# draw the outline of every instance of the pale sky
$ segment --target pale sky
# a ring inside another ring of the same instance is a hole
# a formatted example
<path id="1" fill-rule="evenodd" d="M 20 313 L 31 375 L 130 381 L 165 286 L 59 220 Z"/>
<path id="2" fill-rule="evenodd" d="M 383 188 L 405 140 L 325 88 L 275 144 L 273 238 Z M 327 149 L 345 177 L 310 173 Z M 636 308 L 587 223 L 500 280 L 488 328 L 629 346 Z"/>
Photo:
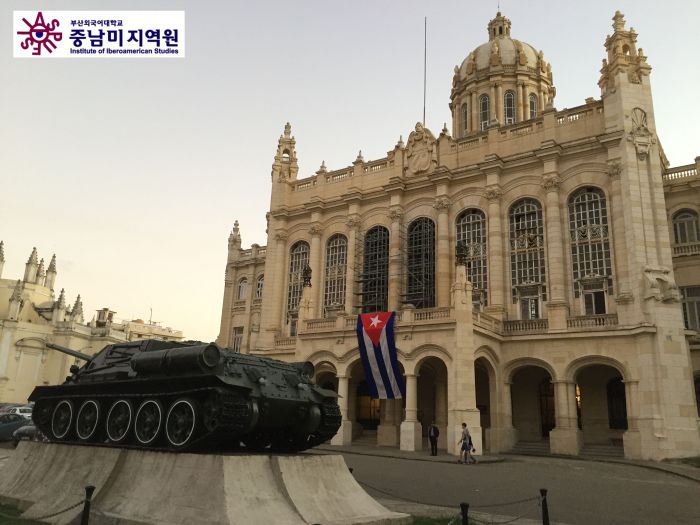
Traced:
<path id="1" fill-rule="evenodd" d="M 428 16 L 427 126 L 436 134 L 450 118 L 448 103 L 454 66 L 487 39 L 486 25 L 496 12 L 497 1 L 320 0 L 266 1 L 45 0 L 41 1 L 2 1 L 0 69 L 0 239 L 5 241 L 6 263 L 2 278 L 20 279 L 33 245 L 47 261 L 55 251 L 58 261 L 57 291 L 65 287 L 69 303 L 80 292 L 88 321 L 96 308 L 108 306 L 122 319 L 148 318 L 151 306 L 154 320 L 183 331 L 188 338 L 212 340 L 218 336 L 228 235 L 235 219 L 240 221 L 243 245 L 266 244 L 265 215 L 269 205 L 270 173 L 278 138 L 286 121 L 291 121 L 302 177 L 313 175 L 323 159 L 330 170 L 350 165 L 361 148 L 366 161 L 385 156 L 402 134 L 405 139 L 422 113 L 423 16 Z M 542 49 L 553 70 L 557 110 L 582 104 L 587 96 L 600 97 L 597 81 L 614 10 L 620 9 L 634 28 L 651 67 L 658 135 L 673 166 L 692 163 L 700 151 L 695 130 L 700 119 L 700 105 L 696 103 L 700 74 L 698 66 L 700 1 L 647 0 L 529 1 L 501 0 L 501 10 L 512 22 L 512 36 Z M 12 58 L 12 10 L 186 10 L 186 59 L 84 59 L 36 60 Z"/>

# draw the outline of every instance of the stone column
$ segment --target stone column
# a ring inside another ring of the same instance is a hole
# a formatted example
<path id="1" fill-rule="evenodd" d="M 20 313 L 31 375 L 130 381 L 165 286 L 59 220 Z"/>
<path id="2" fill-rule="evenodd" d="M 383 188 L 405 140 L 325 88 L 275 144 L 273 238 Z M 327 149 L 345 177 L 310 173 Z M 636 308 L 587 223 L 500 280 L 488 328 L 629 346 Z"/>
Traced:
<path id="1" fill-rule="evenodd" d="M 497 392 L 499 409 L 499 416 L 496 423 L 497 427 L 493 433 L 494 435 L 492 446 L 492 452 L 507 451 L 513 448 L 517 440 L 517 434 L 512 422 L 511 382 L 507 381 L 502 384 L 500 392 Z"/>
<path id="2" fill-rule="evenodd" d="M 545 104 L 543 92 L 541 86 L 538 86 L 538 90 L 537 92 L 539 104 L 538 112 L 543 113 L 545 109 Z"/>
<path id="3" fill-rule="evenodd" d="M 309 233 L 311 237 L 310 253 L 309 264 L 312 270 L 311 279 L 311 284 L 312 290 L 311 297 L 314 299 L 311 310 L 311 315 L 315 318 L 319 318 L 323 316 L 323 293 L 322 286 L 323 280 L 322 275 L 323 271 L 322 264 L 322 250 L 320 237 L 322 232 L 322 228 L 320 224 L 314 222 L 309 229 Z"/>
<path id="4" fill-rule="evenodd" d="M 341 446 L 350 445 L 352 441 L 352 423 L 349 417 L 348 403 L 349 399 L 349 379 L 345 376 L 338 376 L 338 393 L 339 395 L 338 402 L 341 414 L 341 426 L 337 433 L 331 440 L 331 444 Z"/>
<path id="5" fill-rule="evenodd" d="M 550 452 L 554 454 L 573 455 L 578 455 L 582 445 L 582 435 L 578 428 L 577 419 L 577 409 L 575 393 L 575 382 L 561 380 L 559 381 L 554 381 L 555 409 L 555 416 L 556 426 L 550 433 Z"/>
<path id="6" fill-rule="evenodd" d="M 524 82 L 518 80 L 516 93 L 517 105 L 517 119 L 519 123 L 526 119 L 525 95 Z"/>
<path id="7" fill-rule="evenodd" d="M 389 216 L 391 220 L 391 226 L 389 246 L 389 272 L 388 295 L 388 310 L 395 311 L 400 308 L 401 280 L 401 274 L 402 270 L 401 263 L 401 222 L 403 215 L 403 209 L 399 206 L 395 206 L 390 209 Z"/>
<path id="8" fill-rule="evenodd" d="M 354 307 L 356 299 L 355 293 L 355 268 L 356 248 L 358 228 L 360 224 L 360 217 L 357 215 L 350 215 L 346 221 L 347 229 L 347 240 L 348 244 L 347 249 L 346 278 L 345 301 L 345 310 L 348 315 L 354 315 L 356 312 Z"/>
<path id="9" fill-rule="evenodd" d="M 561 180 L 555 173 L 549 173 L 543 177 L 542 185 L 546 192 L 546 215 L 548 274 L 549 289 L 548 316 L 550 331 L 563 331 L 567 330 L 568 306 L 565 293 L 565 266 L 563 234 L 561 224 L 561 215 L 559 205 L 559 187 Z"/>
<path id="10" fill-rule="evenodd" d="M 377 445 L 382 446 L 390 446 L 394 447 L 398 445 L 398 434 L 395 416 L 396 414 L 396 410 L 395 406 L 398 400 L 388 399 L 380 401 L 380 424 L 377 430 Z"/>
<path id="11" fill-rule="evenodd" d="M 448 307 L 450 304 L 450 262 L 451 258 L 449 238 L 450 234 L 449 230 L 448 211 L 450 204 L 449 199 L 445 196 L 440 196 L 435 199 L 433 206 L 437 211 L 438 215 L 437 228 L 436 274 L 435 277 L 437 297 L 436 303 L 438 307 Z"/>
<path id="12" fill-rule="evenodd" d="M 474 90 L 471 94 L 471 106 L 470 110 L 471 124 L 471 128 L 472 132 L 476 132 L 480 131 L 478 120 L 479 113 L 478 100 L 477 94 Z"/>
<path id="13" fill-rule="evenodd" d="M 438 427 L 440 433 L 440 437 L 438 440 L 438 447 L 441 449 L 446 449 L 447 431 L 447 412 L 448 408 L 447 401 L 447 385 L 445 381 L 437 380 L 435 384 L 436 391 L 435 406 L 435 422 Z"/>
<path id="14" fill-rule="evenodd" d="M 609 223 L 608 228 L 612 229 L 612 240 L 614 259 L 616 300 L 619 324 L 623 326 L 631 324 L 633 320 L 633 314 L 630 310 L 634 299 L 631 291 L 628 267 L 628 255 L 626 247 L 624 216 L 624 206 L 620 181 L 621 167 L 618 161 L 608 162 L 608 174 L 611 180 L 611 198 L 608 207 Z"/>
<path id="15" fill-rule="evenodd" d="M 525 82 L 520 85 L 521 88 L 523 105 L 523 120 L 526 120 L 530 118 L 529 107 L 529 100 L 527 92 L 527 88 Z"/>
<path id="16" fill-rule="evenodd" d="M 506 301 L 506 289 L 504 285 L 504 254 L 503 239 L 507 237 L 507 227 L 504 231 L 501 222 L 501 190 L 499 186 L 488 186 L 484 194 L 488 200 L 488 255 L 487 259 L 488 269 L 488 279 L 489 303 L 485 311 L 501 319 L 504 318 Z"/>
<path id="17" fill-rule="evenodd" d="M 505 125 L 505 117 L 503 107 L 504 107 L 503 100 L 502 86 L 499 82 L 496 86 L 496 113 L 498 122 Z"/>
<path id="18" fill-rule="evenodd" d="M 623 435 L 623 440 L 624 454 L 626 458 L 642 458 L 642 453 L 641 434 L 639 430 L 638 419 L 639 414 L 637 401 L 638 381 L 632 380 L 624 380 L 628 429 Z"/>
<path id="19" fill-rule="evenodd" d="M 275 235 L 276 245 L 274 254 L 275 258 L 275 262 L 274 275 L 272 281 L 274 285 L 273 287 L 272 299 L 270 303 L 273 314 L 270 324 L 270 328 L 276 331 L 281 331 L 285 323 L 286 303 L 285 286 L 286 282 L 285 269 L 285 264 L 287 260 L 287 240 L 288 236 L 286 231 L 278 230 Z"/>
<path id="20" fill-rule="evenodd" d="M 406 416 L 400 427 L 400 450 L 415 451 L 422 449 L 422 428 L 421 424 L 417 419 L 417 376 L 413 374 L 408 374 L 405 376 L 406 382 Z"/>
<path id="21" fill-rule="evenodd" d="M 495 83 L 490 85 L 490 105 L 489 109 L 490 115 L 490 119 L 489 126 L 493 125 L 497 122 L 496 104 L 496 88 Z"/>

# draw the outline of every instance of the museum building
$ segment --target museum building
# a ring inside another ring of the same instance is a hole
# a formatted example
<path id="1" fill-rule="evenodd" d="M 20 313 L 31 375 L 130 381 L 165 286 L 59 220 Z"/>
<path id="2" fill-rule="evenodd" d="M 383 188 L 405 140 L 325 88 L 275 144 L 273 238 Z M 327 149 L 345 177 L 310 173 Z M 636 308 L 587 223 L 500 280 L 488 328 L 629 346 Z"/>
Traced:
<path id="1" fill-rule="evenodd" d="M 238 222 L 230 235 L 219 343 L 245 353 L 316 364 L 316 382 L 338 391 L 343 423 L 332 443 L 346 445 L 356 441 L 413 450 L 423 449 L 428 425 L 434 420 L 441 429 L 440 446 L 456 454 L 461 422 L 468 424 L 479 452 L 534 449 L 569 455 L 592 453 L 656 459 L 700 454 L 697 390 L 700 371 L 700 177 L 700 156 L 693 165 L 670 167 L 656 134 L 649 65 L 632 28 L 626 29 L 623 15 L 616 11 L 598 83 L 602 96 L 573 109 L 557 110 L 551 66 L 533 46 L 511 38 L 511 22 L 499 13 L 488 23 L 488 41 L 472 51 L 455 70 L 450 96 L 451 130 L 445 126 L 437 137 L 421 123 L 381 159 L 366 161 L 360 153 L 351 165 L 331 172 L 323 164 L 314 176 L 299 178 L 294 138 L 287 123 L 274 159 L 267 245 L 242 249 Z M 360 359 L 355 329 L 359 312 L 396 311 L 395 339 L 406 384 L 405 400 L 371 400 Z M 303 269 L 311 267 L 311 286 L 304 286 Z"/>

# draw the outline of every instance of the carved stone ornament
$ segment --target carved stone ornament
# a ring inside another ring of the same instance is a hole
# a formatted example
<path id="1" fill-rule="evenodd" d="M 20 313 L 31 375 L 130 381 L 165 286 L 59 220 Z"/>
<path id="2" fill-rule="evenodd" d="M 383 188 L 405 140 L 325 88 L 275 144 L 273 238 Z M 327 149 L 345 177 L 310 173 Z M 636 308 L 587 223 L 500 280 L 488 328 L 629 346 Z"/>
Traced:
<path id="1" fill-rule="evenodd" d="M 346 224 L 349 229 L 354 229 L 358 228 L 361 222 L 361 219 L 359 215 L 349 215 L 346 221 Z"/>
<path id="2" fill-rule="evenodd" d="M 436 140 L 433 134 L 419 122 L 415 126 L 415 131 L 411 132 L 408 139 L 407 150 L 407 157 L 408 171 L 412 174 L 417 174 L 431 172 L 437 165 L 437 155 Z"/>
<path id="3" fill-rule="evenodd" d="M 487 200 L 495 200 L 499 199 L 502 195 L 502 192 L 499 186 L 489 186 L 484 190 L 484 195 Z"/>
<path id="4" fill-rule="evenodd" d="M 651 299 L 666 302 L 680 302 L 680 295 L 677 286 L 669 268 L 663 267 L 657 267 L 648 266 L 644 267 L 645 289 L 644 299 Z"/>
<path id="5" fill-rule="evenodd" d="M 436 197 L 433 206 L 436 210 L 441 211 L 445 211 L 449 209 L 450 203 L 449 199 L 446 196 Z"/>
<path id="6" fill-rule="evenodd" d="M 400 206 L 395 206 L 390 209 L 389 213 L 389 217 L 392 221 L 392 222 L 401 220 L 403 216 L 403 210 Z"/>
<path id="7" fill-rule="evenodd" d="M 316 223 L 315 223 L 310 226 L 308 231 L 310 235 L 315 236 L 321 235 L 323 229 L 320 224 Z"/>
<path id="8" fill-rule="evenodd" d="M 286 241 L 288 238 L 288 233 L 284 230 L 278 230 L 275 235 L 275 239 L 279 241 Z"/>
<path id="9" fill-rule="evenodd" d="M 648 128 L 647 123 L 647 116 L 645 111 L 636 106 L 631 113 L 631 117 L 633 126 L 630 135 L 627 139 L 634 143 L 637 153 L 638 159 L 642 161 L 646 160 L 652 145 L 656 143 L 656 139 L 652 133 Z"/>
<path id="10" fill-rule="evenodd" d="M 616 179 L 614 178 L 619 178 L 622 169 L 620 163 L 616 161 L 613 161 L 608 163 L 608 174 L 611 178 Z"/>
<path id="11" fill-rule="evenodd" d="M 551 175 L 544 177 L 541 183 L 542 187 L 547 191 L 552 191 L 557 190 L 561 182 L 561 178 L 556 175 Z"/>

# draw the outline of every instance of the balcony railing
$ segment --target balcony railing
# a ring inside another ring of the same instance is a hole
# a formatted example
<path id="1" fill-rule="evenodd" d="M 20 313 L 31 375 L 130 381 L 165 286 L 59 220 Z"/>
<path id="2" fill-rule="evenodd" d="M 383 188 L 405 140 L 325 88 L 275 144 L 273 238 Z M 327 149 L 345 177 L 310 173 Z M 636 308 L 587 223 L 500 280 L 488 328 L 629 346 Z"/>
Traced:
<path id="1" fill-rule="evenodd" d="M 673 256 L 685 256 L 700 255 L 700 242 L 693 243 L 677 244 L 673 246 Z"/>
<path id="2" fill-rule="evenodd" d="M 473 323 L 477 326 L 491 331 L 497 333 L 501 333 L 503 330 L 503 324 L 501 320 L 495 318 L 481 312 L 474 311 L 473 314 Z"/>
<path id="3" fill-rule="evenodd" d="M 697 169 L 695 164 L 686 165 L 673 168 L 668 170 L 662 174 L 662 178 L 663 182 L 669 182 L 681 179 L 684 179 L 696 177 L 698 176 Z"/>
<path id="4" fill-rule="evenodd" d="M 571 329 L 579 329 L 583 328 L 588 329 L 595 328 L 604 329 L 618 325 L 618 318 L 617 314 L 603 314 L 599 315 L 591 315 L 574 317 L 567 319 L 567 327 Z"/>
<path id="5" fill-rule="evenodd" d="M 436 308 L 413 310 L 413 320 L 418 322 L 421 321 L 428 321 L 446 319 L 452 319 L 452 308 L 447 307 L 445 308 Z"/>
<path id="6" fill-rule="evenodd" d="M 548 329 L 548 319 L 533 319 L 531 320 L 512 320 L 503 322 L 503 335 L 521 335 L 545 333 Z"/>
<path id="7" fill-rule="evenodd" d="M 294 337 L 279 337 L 275 339 L 275 347 L 281 347 L 294 346 L 296 343 L 296 338 Z"/>
<path id="8" fill-rule="evenodd" d="M 305 321 L 306 327 L 306 331 L 312 331 L 324 329 L 334 328 L 336 325 L 336 318 L 324 318 L 322 319 L 310 319 Z"/>

